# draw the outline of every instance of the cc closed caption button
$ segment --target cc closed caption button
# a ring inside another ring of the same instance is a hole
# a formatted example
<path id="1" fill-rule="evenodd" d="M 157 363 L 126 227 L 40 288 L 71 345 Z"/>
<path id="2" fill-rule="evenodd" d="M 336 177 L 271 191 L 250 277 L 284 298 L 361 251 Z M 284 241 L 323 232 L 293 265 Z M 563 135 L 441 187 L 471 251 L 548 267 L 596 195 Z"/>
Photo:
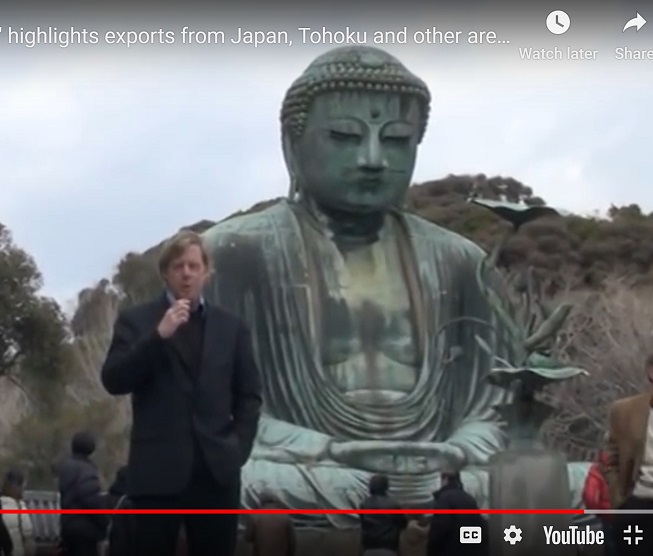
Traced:
<path id="1" fill-rule="evenodd" d="M 460 544 L 478 544 L 482 542 L 482 528 L 479 526 L 461 526 L 460 529 Z"/>

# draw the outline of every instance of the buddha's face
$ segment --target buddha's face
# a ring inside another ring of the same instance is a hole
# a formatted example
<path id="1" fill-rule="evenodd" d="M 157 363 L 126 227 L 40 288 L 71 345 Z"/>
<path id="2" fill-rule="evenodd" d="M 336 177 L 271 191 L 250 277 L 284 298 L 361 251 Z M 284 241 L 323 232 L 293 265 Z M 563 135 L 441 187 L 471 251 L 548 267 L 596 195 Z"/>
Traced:
<path id="1" fill-rule="evenodd" d="M 417 99 L 408 96 L 392 93 L 343 92 L 323 94 L 315 98 L 309 110 L 304 134 L 292 144 L 292 156 L 295 174 L 302 193 L 311 197 L 321 206 L 351 212 L 367 213 L 381 211 L 402 203 L 410 183 L 415 164 L 422 115 Z"/>

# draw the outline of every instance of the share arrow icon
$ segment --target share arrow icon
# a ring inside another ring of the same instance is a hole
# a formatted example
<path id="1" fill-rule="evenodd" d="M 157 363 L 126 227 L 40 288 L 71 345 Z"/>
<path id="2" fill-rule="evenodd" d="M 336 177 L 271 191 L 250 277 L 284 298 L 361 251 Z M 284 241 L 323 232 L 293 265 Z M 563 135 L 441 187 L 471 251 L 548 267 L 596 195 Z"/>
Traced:
<path id="1" fill-rule="evenodd" d="M 622 32 L 624 32 L 631 27 L 635 27 L 637 32 L 645 25 L 647 21 L 645 19 L 641 14 L 637 13 L 635 18 L 630 19 L 625 25 Z"/>

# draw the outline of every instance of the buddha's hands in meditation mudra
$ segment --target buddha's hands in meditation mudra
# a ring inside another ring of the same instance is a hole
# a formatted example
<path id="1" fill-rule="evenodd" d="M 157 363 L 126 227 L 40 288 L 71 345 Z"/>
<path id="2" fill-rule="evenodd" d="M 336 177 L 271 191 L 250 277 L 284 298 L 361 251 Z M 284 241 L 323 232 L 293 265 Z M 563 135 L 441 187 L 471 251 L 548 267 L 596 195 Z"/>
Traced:
<path id="1" fill-rule="evenodd" d="M 447 466 L 462 467 L 466 462 L 465 454 L 460 447 L 447 443 L 394 440 L 355 440 L 341 441 L 316 431 L 311 431 L 272 419 L 266 417 L 262 425 L 262 435 L 252 455 L 253 459 L 265 460 L 273 463 L 295 465 L 299 464 L 326 467 L 342 467 L 375 473 L 396 474 L 420 474 L 438 471 Z M 272 442 L 268 445 L 262 438 L 269 438 Z"/>
<path id="2" fill-rule="evenodd" d="M 332 442 L 327 447 L 329 458 L 348 467 L 379 473 L 391 474 L 395 473 L 408 474 L 419 474 L 440 471 L 444 466 L 463 467 L 465 460 L 465 455 L 461 448 L 445 443 L 405 441 L 356 441 Z"/>

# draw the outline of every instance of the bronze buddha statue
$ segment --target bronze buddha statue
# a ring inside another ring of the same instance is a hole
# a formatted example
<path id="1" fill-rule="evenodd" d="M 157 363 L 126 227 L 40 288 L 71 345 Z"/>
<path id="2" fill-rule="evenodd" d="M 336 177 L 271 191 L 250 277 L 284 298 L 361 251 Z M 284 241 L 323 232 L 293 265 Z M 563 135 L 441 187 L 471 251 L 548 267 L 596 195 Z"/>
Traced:
<path id="1" fill-rule="evenodd" d="M 503 359 L 510 360 L 515 347 L 477 283 L 475 269 L 486 253 L 471 241 L 403 210 L 420 142 L 426 130 L 430 104 L 429 88 L 392 56 L 371 46 L 334 49 L 317 58 L 288 90 L 281 111 L 283 149 L 291 183 L 289 198 L 257 213 L 240 216 L 219 223 L 204 234 L 217 268 L 206 293 L 207 297 L 242 317 L 250 325 L 264 386 L 264 413 L 254 451 L 243 473 L 243 505 L 256 506 L 258 492 L 273 487 L 291 508 L 351 508 L 358 504 L 372 473 L 388 473 L 394 494 L 408 505 L 427 504 L 437 484 L 438 471 L 444 464 L 463 468 L 467 488 L 478 496 L 487 494 L 487 460 L 505 447 L 505 436 L 494 406 L 508 401 L 509 393 L 485 381 L 494 359 L 478 347 L 477 335 Z M 327 516 L 332 525 L 345 526 L 354 518 L 344 515 Z M 505 286 L 498 272 L 490 278 L 499 291 Z"/>

